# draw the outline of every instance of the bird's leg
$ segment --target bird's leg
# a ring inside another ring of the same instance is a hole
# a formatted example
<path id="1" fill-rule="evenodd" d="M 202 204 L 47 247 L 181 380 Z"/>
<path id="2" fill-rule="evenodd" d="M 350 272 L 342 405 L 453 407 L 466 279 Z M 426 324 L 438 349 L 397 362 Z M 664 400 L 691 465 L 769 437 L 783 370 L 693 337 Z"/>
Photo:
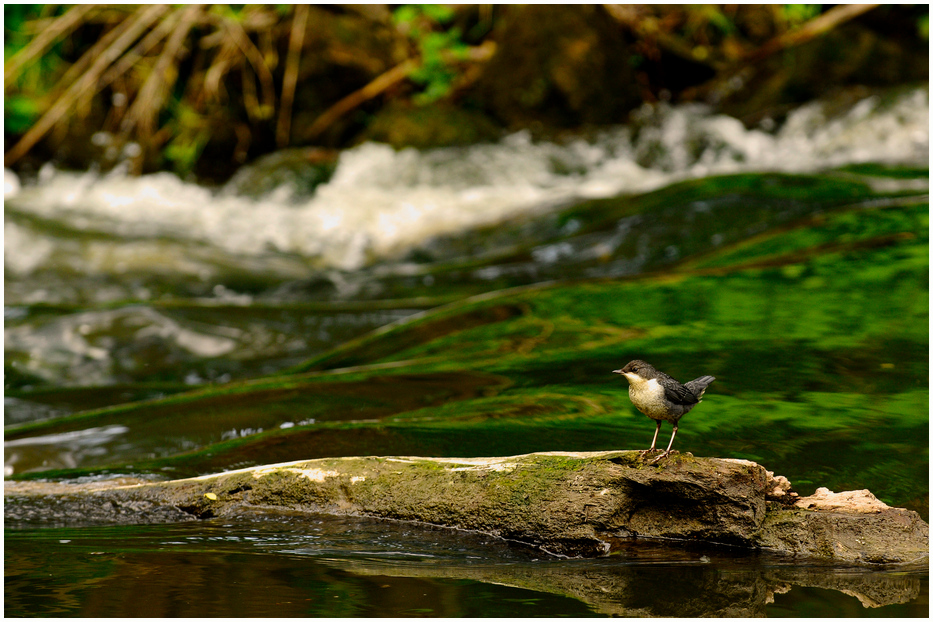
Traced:
<path id="1" fill-rule="evenodd" d="M 673 432 L 668 446 L 666 450 L 660 455 L 648 464 L 652 465 L 656 463 L 662 459 L 666 457 L 671 453 L 671 449 L 678 427 L 676 423 L 674 423 Z"/>
<path id="2" fill-rule="evenodd" d="M 662 420 L 658 420 L 657 423 L 656 431 L 653 438 L 651 447 L 648 449 L 640 452 L 641 456 L 642 457 L 651 452 L 655 450 L 656 442 L 662 424 Z"/>

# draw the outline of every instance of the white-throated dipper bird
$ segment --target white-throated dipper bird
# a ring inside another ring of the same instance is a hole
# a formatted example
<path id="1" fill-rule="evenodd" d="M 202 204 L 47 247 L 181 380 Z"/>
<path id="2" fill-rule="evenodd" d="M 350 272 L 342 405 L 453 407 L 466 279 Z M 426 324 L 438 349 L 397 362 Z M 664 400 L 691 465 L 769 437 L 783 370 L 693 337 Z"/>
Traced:
<path id="1" fill-rule="evenodd" d="M 712 376 L 702 376 L 685 384 L 681 383 L 642 360 L 633 360 L 622 368 L 613 372 L 624 375 L 629 382 L 629 395 L 632 402 L 638 410 L 657 422 L 657 428 L 650 449 L 643 451 L 642 455 L 654 450 L 659 432 L 663 421 L 670 421 L 673 425 L 673 433 L 667 449 L 650 464 L 653 464 L 670 454 L 673 441 L 677 431 L 680 418 L 692 409 L 701 399 L 707 387 L 716 379 Z"/>

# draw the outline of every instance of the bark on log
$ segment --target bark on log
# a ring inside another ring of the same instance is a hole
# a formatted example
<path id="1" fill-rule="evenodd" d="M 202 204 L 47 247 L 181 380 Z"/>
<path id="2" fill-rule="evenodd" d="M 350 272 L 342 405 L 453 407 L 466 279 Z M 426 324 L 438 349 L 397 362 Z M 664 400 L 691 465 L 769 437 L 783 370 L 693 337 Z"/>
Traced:
<path id="1" fill-rule="evenodd" d="M 809 501 L 789 492 L 786 479 L 774 476 L 758 464 L 743 460 L 699 458 L 677 453 L 656 466 L 647 466 L 634 451 L 574 453 L 552 452 L 493 458 L 363 457 L 328 458 L 271 465 L 182 480 L 128 484 L 118 481 L 81 484 L 5 482 L 5 511 L 7 520 L 79 518 L 96 522 L 161 522 L 212 517 L 254 511 L 321 512 L 420 522 L 482 532 L 536 546 L 551 554 L 570 556 L 596 556 L 607 553 L 620 538 L 659 538 L 726 544 L 848 563 L 884 564 L 918 562 L 928 559 L 928 525 L 913 511 L 880 505 L 840 506 L 848 496 L 836 495 L 833 506 L 820 505 L 824 492 Z"/>

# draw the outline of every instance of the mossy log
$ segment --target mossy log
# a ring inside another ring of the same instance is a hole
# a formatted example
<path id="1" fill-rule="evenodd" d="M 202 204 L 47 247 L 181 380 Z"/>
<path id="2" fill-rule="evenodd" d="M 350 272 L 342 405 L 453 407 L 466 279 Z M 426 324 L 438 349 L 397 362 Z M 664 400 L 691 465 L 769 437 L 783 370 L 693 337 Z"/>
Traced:
<path id="1" fill-rule="evenodd" d="M 615 540 L 634 538 L 657 538 L 725 544 L 847 563 L 909 563 L 928 559 L 928 526 L 916 512 L 888 507 L 876 500 L 868 506 L 826 506 L 825 496 L 801 499 L 789 490 L 789 483 L 752 461 L 673 455 L 656 466 L 648 466 L 635 451 L 579 453 L 553 452 L 494 458 L 349 457 L 282 463 L 175 481 L 134 483 L 116 481 L 81 484 L 5 482 L 5 509 L 8 520 L 51 519 L 114 522 L 161 522 L 229 515 L 251 511 L 318 512 L 420 522 L 482 532 L 536 546 L 554 555 L 598 556 L 609 552 Z"/>

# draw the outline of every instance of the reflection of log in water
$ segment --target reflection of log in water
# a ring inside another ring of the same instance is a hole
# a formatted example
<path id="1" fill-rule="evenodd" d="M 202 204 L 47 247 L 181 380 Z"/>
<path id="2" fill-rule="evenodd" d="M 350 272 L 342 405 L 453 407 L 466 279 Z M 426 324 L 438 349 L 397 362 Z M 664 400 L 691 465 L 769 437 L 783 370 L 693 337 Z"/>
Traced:
<path id="1" fill-rule="evenodd" d="M 783 594 L 796 587 L 815 587 L 840 591 L 856 598 L 867 608 L 909 602 L 920 595 L 922 567 L 915 576 L 901 571 L 822 567 L 780 566 L 789 562 L 773 556 L 716 560 L 712 563 L 701 563 L 697 552 L 681 563 L 628 564 L 626 557 L 597 560 L 549 562 L 534 565 L 516 564 L 466 566 L 459 563 L 436 564 L 385 562 L 370 560 L 329 559 L 321 562 L 358 575 L 381 575 L 439 579 L 464 579 L 510 586 L 572 597 L 587 603 L 597 613 L 616 616 L 711 617 L 760 617 L 766 615 L 765 606 L 774 602 L 774 594 Z M 659 586 L 664 586 L 665 598 L 658 598 Z"/>
<path id="2" fill-rule="evenodd" d="M 752 462 L 677 455 L 654 467 L 647 467 L 636 452 L 551 453 L 495 458 L 405 458 L 365 457 L 329 458 L 256 467 L 184 480 L 126 485 L 111 481 L 82 485 L 6 482 L 5 491 L 7 521 L 161 522 L 229 515 L 254 510 L 321 512 L 412 521 L 481 532 L 529 544 L 555 555 L 594 557 L 610 552 L 613 545 L 637 538 L 661 538 L 731 545 L 841 563 L 915 563 L 928 558 L 928 526 L 915 512 L 887 507 L 877 502 L 834 510 L 805 508 L 842 497 L 827 494 L 803 503 L 789 489 L 789 483 Z"/>

